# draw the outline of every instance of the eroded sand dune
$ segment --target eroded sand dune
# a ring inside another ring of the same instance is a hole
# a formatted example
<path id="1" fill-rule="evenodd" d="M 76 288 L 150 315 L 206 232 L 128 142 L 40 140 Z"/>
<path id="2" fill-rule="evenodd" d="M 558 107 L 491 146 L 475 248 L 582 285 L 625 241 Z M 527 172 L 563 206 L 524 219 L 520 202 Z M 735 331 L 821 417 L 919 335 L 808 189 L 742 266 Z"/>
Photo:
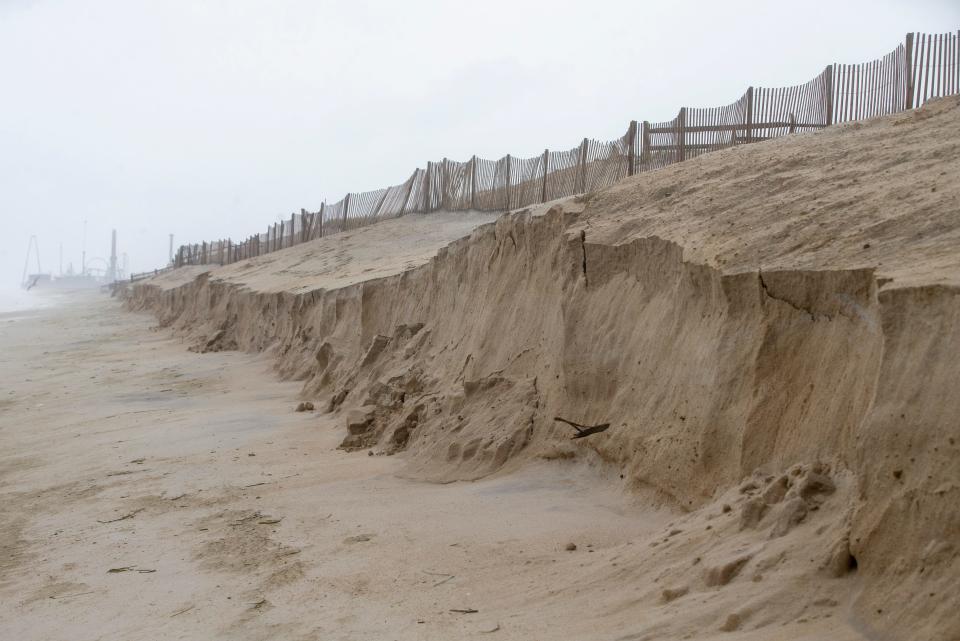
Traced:
<path id="1" fill-rule="evenodd" d="M 526 465 L 531 459 L 601 461 L 647 499 L 688 512 L 670 530 L 577 575 L 577 597 L 591 600 L 616 624 L 643 604 L 644 632 L 621 638 L 654 639 L 737 631 L 752 638 L 830 634 L 832 638 L 951 639 L 960 637 L 957 588 L 960 577 L 960 176 L 960 100 L 934 100 L 922 110 L 721 152 L 629 180 L 602 192 L 485 222 L 483 216 L 400 219 L 221 268 L 188 268 L 134 286 L 127 301 L 189 336 L 196 350 L 271 350 L 282 377 L 304 381 L 303 396 L 342 416 L 344 448 L 403 455 L 407 476 L 444 482 L 477 478 Z M 611 423 L 608 430 L 577 441 L 556 416 L 585 424 Z M 553 600 L 574 599 L 570 585 L 549 595 Z M 412 242 L 431 226 L 436 231 L 425 241 Z"/>

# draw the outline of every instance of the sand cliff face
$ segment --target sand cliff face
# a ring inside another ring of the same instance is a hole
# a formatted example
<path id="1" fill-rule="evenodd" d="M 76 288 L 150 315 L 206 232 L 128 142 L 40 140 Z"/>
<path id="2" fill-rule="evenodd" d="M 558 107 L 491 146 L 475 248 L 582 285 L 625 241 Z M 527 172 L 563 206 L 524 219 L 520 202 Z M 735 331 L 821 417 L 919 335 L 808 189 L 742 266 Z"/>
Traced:
<path id="1" fill-rule="evenodd" d="M 916 243 L 916 229 L 905 226 L 895 233 L 879 209 L 865 228 L 886 233 L 891 260 L 824 260 L 811 266 L 809 253 L 759 269 L 687 245 L 670 227 L 645 235 L 624 209 L 626 185 L 608 192 L 533 212 L 514 213 L 479 227 L 419 266 L 379 278 L 298 291 L 257 289 L 236 271 L 279 270 L 253 262 L 132 288 L 127 302 L 192 337 L 196 350 L 273 350 L 281 376 L 305 381 L 303 395 L 344 416 L 344 447 L 405 454 L 409 475 L 441 482 L 477 478 L 535 457 L 600 461 L 617 469 L 625 482 L 693 513 L 732 515 L 731 536 L 742 542 L 792 549 L 791 584 L 801 590 L 813 578 L 836 582 L 838 590 L 857 593 L 852 617 L 865 634 L 883 633 L 895 638 L 956 638 L 960 631 L 955 614 L 960 526 L 960 290 L 954 284 L 960 276 L 941 245 L 901 258 L 895 237 Z M 669 602 L 689 591 L 718 589 L 747 568 L 756 576 L 774 572 L 770 554 L 732 552 L 722 563 L 674 571 L 677 593 L 661 597 Z M 938 197 L 947 207 L 933 222 L 949 250 L 960 226 L 960 211 L 950 208 L 960 174 L 955 159 L 926 169 L 954 180 Z M 698 160 L 696 165 L 752 162 L 745 154 L 774 154 L 774 142 Z M 805 143 L 808 163 L 816 164 L 816 145 L 836 145 L 843 131 L 788 140 L 786 147 Z M 555 416 L 588 425 L 610 423 L 605 432 L 570 442 L 573 431 Z M 636 189 L 657 192 L 655 181 L 675 181 L 682 167 L 635 180 Z M 731 234 L 726 225 L 695 218 L 689 226 L 702 236 Z M 934 104 L 934 118 L 945 127 L 960 121 L 956 104 Z M 810 251 L 827 255 L 840 241 L 863 246 L 863 237 L 824 240 Z M 768 179 L 782 184 L 798 166 L 787 162 Z M 759 221 L 743 220 L 748 231 L 768 246 Z M 906 127 L 902 138 L 921 135 L 923 122 Z M 876 123 L 877 135 L 889 135 L 892 118 Z M 736 630 L 751 613 L 743 610 L 729 624 Z M 877 150 L 873 164 L 882 166 L 886 157 Z"/>

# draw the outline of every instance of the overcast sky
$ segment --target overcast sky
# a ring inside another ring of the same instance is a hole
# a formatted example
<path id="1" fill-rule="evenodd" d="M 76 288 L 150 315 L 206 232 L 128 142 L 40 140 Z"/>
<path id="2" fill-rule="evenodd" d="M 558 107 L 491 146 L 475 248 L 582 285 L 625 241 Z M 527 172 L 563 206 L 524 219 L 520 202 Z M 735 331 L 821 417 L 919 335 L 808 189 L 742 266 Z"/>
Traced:
<path id="1" fill-rule="evenodd" d="M 790 2 L 562 1 L 485 0 L 481 2 L 164 1 L 0 0 L 0 218 L 3 222 L 0 286 L 19 283 L 29 236 L 38 234 L 43 268 L 56 272 L 58 248 L 79 269 L 83 220 L 88 221 L 87 256 L 108 257 L 110 228 L 115 228 L 133 271 L 164 265 L 169 232 L 180 242 L 251 235 L 282 215 L 354 192 L 400 183 L 429 159 L 536 155 L 545 148 L 569 149 L 585 137 L 609 140 L 624 133 L 630 119 L 667 120 L 682 106 L 718 106 L 737 99 L 748 85 L 781 86 L 805 82 L 829 63 L 869 61 L 892 50 L 908 31 L 939 32 L 960 29 L 960 3 L 955 0 Z"/>

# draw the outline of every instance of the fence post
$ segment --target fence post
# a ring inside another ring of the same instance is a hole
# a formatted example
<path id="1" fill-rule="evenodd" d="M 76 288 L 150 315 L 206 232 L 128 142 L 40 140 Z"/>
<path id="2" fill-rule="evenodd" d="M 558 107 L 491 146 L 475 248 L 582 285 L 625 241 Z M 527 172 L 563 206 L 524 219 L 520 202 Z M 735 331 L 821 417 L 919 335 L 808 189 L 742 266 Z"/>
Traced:
<path id="1" fill-rule="evenodd" d="M 399 216 L 403 216 L 406 212 L 406 211 L 413 188 L 420 170 L 416 168 L 409 180 L 409 184 L 400 210 Z"/>
<path id="2" fill-rule="evenodd" d="M 543 174 L 541 194 L 541 198 L 540 202 L 543 203 L 547 201 L 546 194 L 547 196 L 547 180 L 549 156 L 549 150 L 545 149 L 543 156 L 543 160 L 542 164 L 543 170 Z"/>
<path id="3" fill-rule="evenodd" d="M 390 188 L 387 188 L 382 191 L 384 191 L 383 195 L 378 202 L 375 208 L 371 217 L 374 221 L 378 217 L 383 206 L 390 192 Z"/>
<path id="4" fill-rule="evenodd" d="M 471 193 L 470 208 L 475 209 L 476 202 L 477 180 L 477 159 L 475 154 L 471 159 Z"/>
<path id="5" fill-rule="evenodd" d="M 746 125 L 747 128 L 746 133 L 746 140 L 748 144 L 753 142 L 753 105 L 754 89 L 752 86 L 747 88 L 747 102 Z"/>
<path id="6" fill-rule="evenodd" d="M 433 190 L 432 178 L 433 170 L 432 172 L 433 163 L 428 160 L 425 175 L 426 185 L 425 202 L 424 207 L 425 213 L 429 213 L 431 209 L 432 194 Z"/>
<path id="7" fill-rule="evenodd" d="M 321 204 L 319 215 L 319 235 L 322 239 L 324 231 L 323 229 L 324 223 L 325 200 Z"/>
<path id="8" fill-rule="evenodd" d="M 505 209 L 508 210 L 510 209 L 511 199 L 511 168 L 512 164 L 511 155 L 507 153 L 506 157 L 506 205 Z"/>
<path id="9" fill-rule="evenodd" d="M 588 138 L 584 138 L 581 144 L 579 164 L 580 166 L 580 180 L 579 193 L 586 193 L 586 186 L 587 182 L 586 177 L 586 167 L 589 142 Z"/>
<path id="10" fill-rule="evenodd" d="M 682 161 L 685 160 L 685 132 L 686 108 L 682 107 L 678 115 L 676 128 L 677 134 L 677 141 L 678 161 Z"/>
<path id="11" fill-rule="evenodd" d="M 290 241 L 289 246 L 294 246 L 296 238 L 295 237 L 296 230 L 295 223 L 295 213 L 292 213 L 291 216 L 290 226 L 289 230 L 290 234 Z"/>
<path id="12" fill-rule="evenodd" d="M 911 32 L 906 34 L 905 43 L 905 75 L 906 97 L 905 108 L 908 110 L 913 108 L 914 102 L 914 90 L 915 86 L 914 82 L 913 59 L 913 48 L 915 34 Z"/>
<path id="13" fill-rule="evenodd" d="M 651 152 L 650 151 L 650 123 L 647 121 L 643 121 L 642 125 L 641 148 L 641 169 L 642 171 L 650 169 Z"/>
<path id="14" fill-rule="evenodd" d="M 633 176 L 635 173 L 635 149 L 636 143 L 637 123 L 635 120 L 631 120 L 628 130 L 627 140 L 628 146 L 628 176 Z"/>
<path id="15" fill-rule="evenodd" d="M 342 227 L 341 225 L 341 231 L 345 231 L 348 217 L 350 200 L 350 194 L 348 193 L 343 200 L 344 206 Z"/>
<path id="16" fill-rule="evenodd" d="M 449 187 L 447 178 L 448 174 L 448 159 L 445 157 L 442 159 L 439 184 L 440 190 L 440 199 L 439 208 L 445 210 L 449 208 L 449 196 L 448 191 Z"/>
<path id="17" fill-rule="evenodd" d="M 829 126 L 833 124 L 834 98 L 834 65 L 830 63 L 825 70 L 826 86 L 825 92 L 826 94 L 826 125 Z"/>

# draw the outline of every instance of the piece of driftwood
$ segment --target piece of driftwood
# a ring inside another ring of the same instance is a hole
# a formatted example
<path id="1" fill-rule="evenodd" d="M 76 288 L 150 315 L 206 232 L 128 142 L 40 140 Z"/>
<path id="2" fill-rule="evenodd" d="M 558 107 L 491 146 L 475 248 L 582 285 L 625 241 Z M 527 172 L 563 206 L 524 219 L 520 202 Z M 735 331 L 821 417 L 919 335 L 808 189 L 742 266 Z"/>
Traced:
<path id="1" fill-rule="evenodd" d="M 51 599 L 63 599 L 75 597 L 85 595 L 92 594 L 96 592 L 96 590 L 89 591 L 58 596 L 54 595 L 48 597 Z"/>
<path id="2" fill-rule="evenodd" d="M 111 523 L 120 521 L 132 518 L 137 514 L 143 511 L 145 508 L 139 508 L 135 510 L 118 518 L 107 520 L 99 520 L 96 522 L 103 524 Z"/>
<path id="3" fill-rule="evenodd" d="M 432 576 L 445 577 L 441 580 L 433 584 L 433 588 L 451 581 L 456 576 L 451 574 L 445 573 L 440 573 L 428 571 L 423 572 Z"/>
<path id="4" fill-rule="evenodd" d="M 610 423 L 605 423 L 593 426 L 588 426 L 581 424 L 559 417 L 555 417 L 553 420 L 567 424 L 574 428 L 578 433 L 571 438 L 575 439 L 583 438 L 606 430 L 610 427 Z"/>

